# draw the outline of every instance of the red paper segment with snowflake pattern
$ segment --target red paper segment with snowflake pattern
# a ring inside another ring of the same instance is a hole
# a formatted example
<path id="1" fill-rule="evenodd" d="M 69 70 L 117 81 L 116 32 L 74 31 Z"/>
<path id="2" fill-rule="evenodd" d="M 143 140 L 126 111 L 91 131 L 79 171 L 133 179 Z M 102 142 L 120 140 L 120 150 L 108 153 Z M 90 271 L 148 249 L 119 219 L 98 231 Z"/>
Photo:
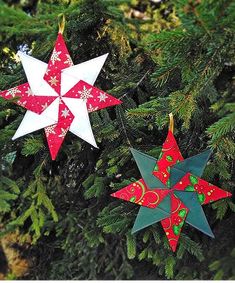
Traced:
<path id="1" fill-rule="evenodd" d="M 56 97 L 50 96 L 38 96 L 34 95 L 28 83 L 25 83 L 7 90 L 2 91 L 0 92 L 0 96 L 8 100 L 10 99 L 19 98 L 15 103 L 20 106 L 25 108 L 35 113 L 40 114 L 56 99 Z"/>
<path id="2" fill-rule="evenodd" d="M 137 181 L 112 194 L 111 195 L 111 196 L 131 202 L 135 203 L 139 205 L 145 206 L 149 208 L 156 208 L 159 204 L 169 192 L 169 190 L 165 189 L 149 189 L 143 179 L 141 179 Z"/>
<path id="3" fill-rule="evenodd" d="M 178 190 L 189 191 L 193 192 L 193 191 L 197 192 L 198 196 L 198 198 L 201 204 L 206 204 L 224 198 L 232 196 L 232 194 L 226 191 L 221 189 L 214 185 L 190 173 L 187 173 L 173 188 L 173 189 Z"/>
<path id="4" fill-rule="evenodd" d="M 44 80 L 46 80 L 49 85 L 60 95 L 61 85 L 61 70 L 69 67 L 73 65 L 72 61 L 65 43 L 63 37 L 61 33 L 58 33 L 58 34 L 54 48 L 48 64 L 47 70 L 44 76 Z"/>
<path id="5" fill-rule="evenodd" d="M 56 160 L 55 159 L 60 148 L 69 129 L 72 122 L 74 118 L 74 116 L 65 103 L 61 100 L 59 106 L 59 111 L 58 120 L 57 124 L 55 124 L 51 126 L 45 128 L 45 132 L 49 148 L 51 154 L 52 160 Z"/>
<path id="6" fill-rule="evenodd" d="M 153 173 L 161 182 L 169 187 L 170 168 L 178 162 L 184 160 L 179 149 L 178 145 L 172 132 L 169 129 L 167 137 L 163 145 L 161 154 L 159 160 L 158 160 L 155 168 L 154 169 Z"/>
<path id="7" fill-rule="evenodd" d="M 89 84 L 81 80 L 78 83 L 66 93 L 63 97 L 74 98 L 79 98 L 85 100 L 86 100 L 86 104 L 87 106 L 88 112 L 92 112 L 98 110 L 111 106 L 120 104 L 122 102 L 114 97 Z"/>
<path id="8" fill-rule="evenodd" d="M 171 197 L 171 216 L 160 221 L 165 232 L 172 250 L 175 251 L 177 246 L 181 231 L 185 221 L 187 215 L 189 210 L 188 209 L 179 198 L 177 198 L 172 192 Z"/>

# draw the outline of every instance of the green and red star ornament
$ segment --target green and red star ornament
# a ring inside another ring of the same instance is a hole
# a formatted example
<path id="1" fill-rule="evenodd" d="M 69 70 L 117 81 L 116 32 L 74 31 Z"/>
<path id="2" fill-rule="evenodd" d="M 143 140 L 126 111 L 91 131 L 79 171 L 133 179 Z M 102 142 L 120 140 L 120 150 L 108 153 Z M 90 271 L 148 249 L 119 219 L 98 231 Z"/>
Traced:
<path id="1" fill-rule="evenodd" d="M 211 150 L 207 150 L 201 153 L 186 159 L 183 158 L 173 134 L 173 117 L 170 113 L 170 125 L 167 137 L 163 145 L 161 153 L 158 160 L 135 149 L 130 149 L 140 171 L 142 178 L 135 182 L 112 194 L 111 196 L 140 205 L 141 207 L 136 218 L 132 231 L 134 233 L 160 221 L 168 239 L 171 249 L 175 252 L 182 228 L 185 222 L 211 237 L 214 237 L 203 210 L 201 206 L 230 196 L 231 194 L 200 178 L 202 176 L 204 169 L 211 154 Z"/>

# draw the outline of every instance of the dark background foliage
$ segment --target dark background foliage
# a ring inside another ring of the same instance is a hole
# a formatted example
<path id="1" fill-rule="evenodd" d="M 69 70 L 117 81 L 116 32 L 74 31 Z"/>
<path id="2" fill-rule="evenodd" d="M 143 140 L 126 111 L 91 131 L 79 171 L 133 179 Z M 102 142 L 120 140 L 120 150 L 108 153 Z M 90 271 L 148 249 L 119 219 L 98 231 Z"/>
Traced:
<path id="1" fill-rule="evenodd" d="M 169 112 L 173 112 L 175 119 L 175 134 L 184 157 L 195 155 L 210 146 L 214 152 L 202 177 L 218 186 L 233 193 L 234 186 L 234 127 L 235 123 L 234 80 L 234 38 L 235 2 L 227 0 L 177 0 L 173 1 L 135 0 L 118 1 L 104 0 L 86 0 L 6 1 L 0 0 L 0 90 L 10 88 L 26 81 L 23 69 L 15 54 L 20 48 L 47 63 L 58 31 L 57 18 L 60 13 L 65 13 L 66 23 L 64 35 L 73 60 L 75 64 L 109 52 L 109 57 L 95 85 L 122 100 L 124 104 L 90 114 L 92 125 L 99 149 L 95 149 L 72 134 L 68 134 L 56 160 L 51 162 L 43 132 L 39 131 L 14 141 L 10 140 L 26 111 L 8 101 L 0 99 L 0 210 L 1 232 L 0 273 L 3 278 L 56 279 L 235 279 L 234 214 L 235 206 L 231 198 L 203 207 L 216 238 L 211 239 L 185 224 L 176 254 L 171 252 L 164 234 L 158 223 L 132 236 L 130 232 L 138 209 L 135 205 L 111 198 L 109 194 L 140 177 L 129 150 L 130 146 L 157 157 L 167 133 Z M 14 250 L 16 261 L 9 256 L 9 251 Z M 23 262 L 24 270 L 18 271 Z"/>

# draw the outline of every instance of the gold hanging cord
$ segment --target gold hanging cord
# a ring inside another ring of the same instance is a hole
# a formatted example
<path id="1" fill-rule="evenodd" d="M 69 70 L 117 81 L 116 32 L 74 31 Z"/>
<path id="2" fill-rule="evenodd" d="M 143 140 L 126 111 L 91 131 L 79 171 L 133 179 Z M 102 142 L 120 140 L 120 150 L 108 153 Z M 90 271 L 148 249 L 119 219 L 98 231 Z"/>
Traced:
<path id="1" fill-rule="evenodd" d="M 173 134 L 174 128 L 174 124 L 173 113 L 170 113 L 169 116 L 170 120 L 169 125 L 169 132 L 170 130 Z"/>
<path id="2" fill-rule="evenodd" d="M 63 13 L 62 13 L 58 15 L 58 19 L 59 33 L 63 34 L 65 26 L 65 17 Z"/>

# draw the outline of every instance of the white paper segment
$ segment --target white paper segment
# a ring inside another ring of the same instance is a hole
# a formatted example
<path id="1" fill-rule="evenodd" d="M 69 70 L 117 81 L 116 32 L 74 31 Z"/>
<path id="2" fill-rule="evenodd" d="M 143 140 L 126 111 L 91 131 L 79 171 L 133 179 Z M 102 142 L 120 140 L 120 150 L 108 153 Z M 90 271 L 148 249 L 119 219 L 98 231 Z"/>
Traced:
<path id="1" fill-rule="evenodd" d="M 14 140 L 27 134 L 31 133 L 48 126 L 52 125 L 54 122 L 50 119 L 42 116 L 30 111 L 27 111 L 20 125 L 12 138 L 12 140 Z"/>
<path id="2" fill-rule="evenodd" d="M 92 86 L 95 82 L 107 58 L 108 54 L 108 53 L 101 56 L 95 58 L 76 65 L 67 68 L 63 70 L 62 69 L 61 78 L 61 95 L 65 95 L 73 86 L 81 80 L 85 81 L 86 82 Z"/>
<path id="3" fill-rule="evenodd" d="M 27 78 L 31 89 L 34 94 L 38 96 L 58 96 L 58 93 L 52 88 L 50 86 L 43 78 L 47 69 L 47 64 L 41 61 L 22 52 L 18 51 L 17 55 L 18 54 L 20 58 Z"/>
<path id="4" fill-rule="evenodd" d="M 38 130 L 54 124 L 58 122 L 59 101 L 58 97 L 44 112 L 40 114 L 40 115 L 28 110 L 25 115 L 21 123 L 16 132 L 12 138 L 12 140 L 14 140 L 27 134 L 34 132 Z"/>
<path id="5" fill-rule="evenodd" d="M 58 122 L 59 105 L 60 99 L 59 97 L 57 98 L 38 116 L 43 116 L 52 120 L 53 120 L 53 124 L 57 122 Z"/>
<path id="6" fill-rule="evenodd" d="M 65 103 L 69 108 L 75 117 L 70 127 L 69 131 L 78 136 L 79 137 L 92 145 L 97 148 L 97 146 L 92 130 L 87 109 L 86 102 L 81 99 L 69 98 L 62 98 Z"/>

